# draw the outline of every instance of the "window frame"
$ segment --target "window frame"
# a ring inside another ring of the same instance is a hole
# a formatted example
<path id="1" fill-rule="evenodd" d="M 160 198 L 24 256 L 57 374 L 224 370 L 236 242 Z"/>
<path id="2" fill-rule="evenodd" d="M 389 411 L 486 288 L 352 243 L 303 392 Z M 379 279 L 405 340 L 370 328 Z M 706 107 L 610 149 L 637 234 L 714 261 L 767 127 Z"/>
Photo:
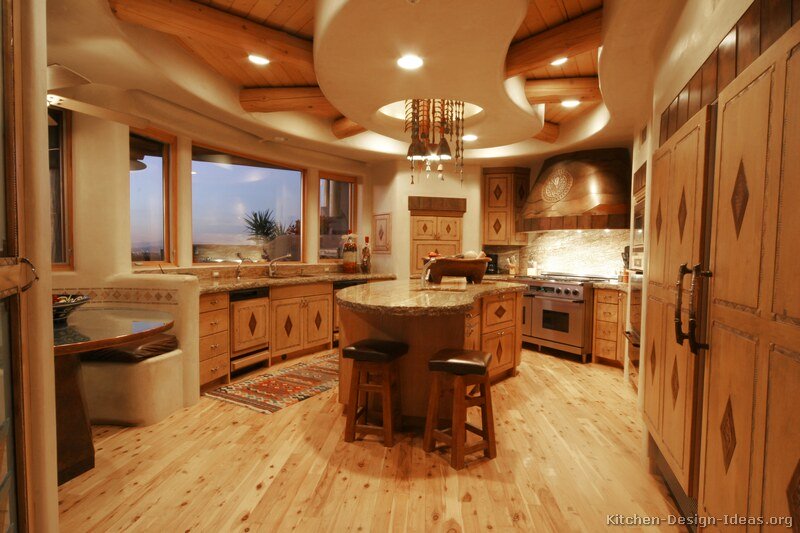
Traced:
<path id="1" fill-rule="evenodd" d="M 64 245 L 66 252 L 66 262 L 52 262 L 52 271 L 73 271 L 75 267 L 74 232 L 74 203 L 73 188 L 74 176 L 73 169 L 72 112 L 67 109 L 53 105 L 49 106 L 58 109 L 64 118 L 64 123 L 61 134 L 61 147 L 60 154 L 62 190 L 63 233 Z"/>
<path id="2" fill-rule="evenodd" d="M 154 128 L 141 128 L 129 127 L 129 136 L 133 134 L 159 142 L 167 146 L 168 150 L 162 170 L 162 200 L 164 207 L 163 219 L 164 235 L 164 260 L 150 261 L 134 261 L 130 258 L 133 270 L 150 268 L 154 266 L 175 266 L 177 262 L 177 237 L 178 233 L 176 216 L 177 210 L 177 166 L 177 136 Z"/>
<path id="3" fill-rule="evenodd" d="M 222 154 L 243 158 L 270 165 L 283 169 L 300 172 L 301 178 L 301 204 L 300 208 L 301 218 L 300 247 L 300 259 L 297 261 L 289 261 L 285 260 L 281 262 L 295 265 L 301 265 L 306 264 L 306 236 L 307 224 L 302 220 L 305 218 L 307 202 L 306 192 L 307 174 L 307 169 L 302 167 L 296 167 L 244 152 L 222 148 L 216 145 L 194 140 L 191 141 L 192 153 L 194 147 L 197 147 L 218 152 Z M 221 265 L 235 265 L 240 264 L 236 261 L 222 261 L 218 263 L 210 263 L 196 262 L 193 250 L 194 246 L 193 217 L 194 206 L 193 203 L 191 207 L 192 213 L 192 221 L 191 228 L 192 240 L 191 244 L 192 252 L 192 266 L 207 266 L 216 264 Z M 193 154 L 190 157 L 190 169 L 194 161 Z M 190 183 L 193 192 L 192 184 Z"/>
<path id="4" fill-rule="evenodd" d="M 351 184 L 350 197 L 350 202 L 351 210 L 349 224 L 350 230 L 358 234 L 358 208 L 357 204 L 358 192 L 358 177 L 352 176 L 325 171 L 318 171 L 318 177 L 320 181 L 323 179 Z M 317 241 L 317 259 L 318 263 L 342 264 L 343 259 L 324 258 L 320 257 L 320 248 L 321 232 L 318 232 Z M 317 208 L 316 210 L 318 225 L 321 229 L 320 219 L 321 197 L 317 197 Z M 320 188 L 318 183 L 317 189 Z"/>

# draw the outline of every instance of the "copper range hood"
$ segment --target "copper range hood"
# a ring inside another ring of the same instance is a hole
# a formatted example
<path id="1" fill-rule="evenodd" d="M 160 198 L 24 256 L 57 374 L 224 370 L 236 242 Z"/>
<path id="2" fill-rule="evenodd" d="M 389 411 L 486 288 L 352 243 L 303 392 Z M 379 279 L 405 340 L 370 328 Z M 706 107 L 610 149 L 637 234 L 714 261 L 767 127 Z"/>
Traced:
<path id="1" fill-rule="evenodd" d="M 581 151 L 558 155 L 546 160 L 516 221 L 516 231 L 538 231 L 564 229 L 624 229 L 630 226 L 630 193 L 631 163 L 628 149 L 620 148 Z"/>

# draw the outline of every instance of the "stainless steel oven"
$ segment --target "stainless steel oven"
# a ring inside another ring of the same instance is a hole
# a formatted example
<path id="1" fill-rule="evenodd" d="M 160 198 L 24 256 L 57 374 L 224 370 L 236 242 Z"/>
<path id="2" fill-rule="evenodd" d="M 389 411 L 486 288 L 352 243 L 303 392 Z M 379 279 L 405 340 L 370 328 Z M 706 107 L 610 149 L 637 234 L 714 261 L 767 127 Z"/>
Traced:
<path id="1" fill-rule="evenodd" d="M 585 343 L 584 333 L 585 307 L 583 301 L 569 300 L 548 296 L 536 295 L 533 300 L 532 307 L 532 322 L 533 336 L 541 341 L 558 344 L 559 348 L 579 354 Z"/>

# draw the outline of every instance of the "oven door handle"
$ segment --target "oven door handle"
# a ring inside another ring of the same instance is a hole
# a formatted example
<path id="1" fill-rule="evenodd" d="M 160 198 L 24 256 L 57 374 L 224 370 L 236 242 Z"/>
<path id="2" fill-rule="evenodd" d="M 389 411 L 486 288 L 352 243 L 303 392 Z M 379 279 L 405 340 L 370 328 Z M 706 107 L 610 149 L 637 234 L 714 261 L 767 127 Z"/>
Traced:
<path id="1" fill-rule="evenodd" d="M 546 300 L 562 302 L 569 303 L 584 303 L 584 300 L 575 300 L 560 298 L 543 296 L 537 295 L 532 296 L 535 298 Z"/>

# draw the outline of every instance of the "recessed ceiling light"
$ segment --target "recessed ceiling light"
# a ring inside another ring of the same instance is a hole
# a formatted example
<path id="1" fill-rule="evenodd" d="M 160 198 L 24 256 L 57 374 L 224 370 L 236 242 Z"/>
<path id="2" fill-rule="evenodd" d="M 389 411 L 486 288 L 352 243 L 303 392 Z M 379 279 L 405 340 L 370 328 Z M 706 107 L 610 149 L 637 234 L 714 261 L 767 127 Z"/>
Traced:
<path id="1" fill-rule="evenodd" d="M 262 66 L 270 64 L 270 60 L 262 56 L 254 54 L 249 54 L 248 56 L 248 60 L 253 63 Z"/>
<path id="2" fill-rule="evenodd" d="M 574 108 L 581 104 L 579 100 L 570 99 L 572 100 L 565 100 L 561 102 L 561 106 L 568 108 Z"/>
<path id="3" fill-rule="evenodd" d="M 418 56 L 411 54 L 407 54 L 400 57 L 397 61 L 397 65 L 402 68 L 408 70 L 414 70 L 420 68 L 424 63 L 423 59 Z"/>
<path id="4" fill-rule="evenodd" d="M 553 66 L 559 66 L 564 64 L 568 61 L 568 57 L 563 57 L 556 59 L 550 63 Z"/>
<path id="5" fill-rule="evenodd" d="M 477 135 L 473 134 L 466 134 L 462 136 L 462 140 L 468 142 L 474 141 L 478 139 Z"/>

